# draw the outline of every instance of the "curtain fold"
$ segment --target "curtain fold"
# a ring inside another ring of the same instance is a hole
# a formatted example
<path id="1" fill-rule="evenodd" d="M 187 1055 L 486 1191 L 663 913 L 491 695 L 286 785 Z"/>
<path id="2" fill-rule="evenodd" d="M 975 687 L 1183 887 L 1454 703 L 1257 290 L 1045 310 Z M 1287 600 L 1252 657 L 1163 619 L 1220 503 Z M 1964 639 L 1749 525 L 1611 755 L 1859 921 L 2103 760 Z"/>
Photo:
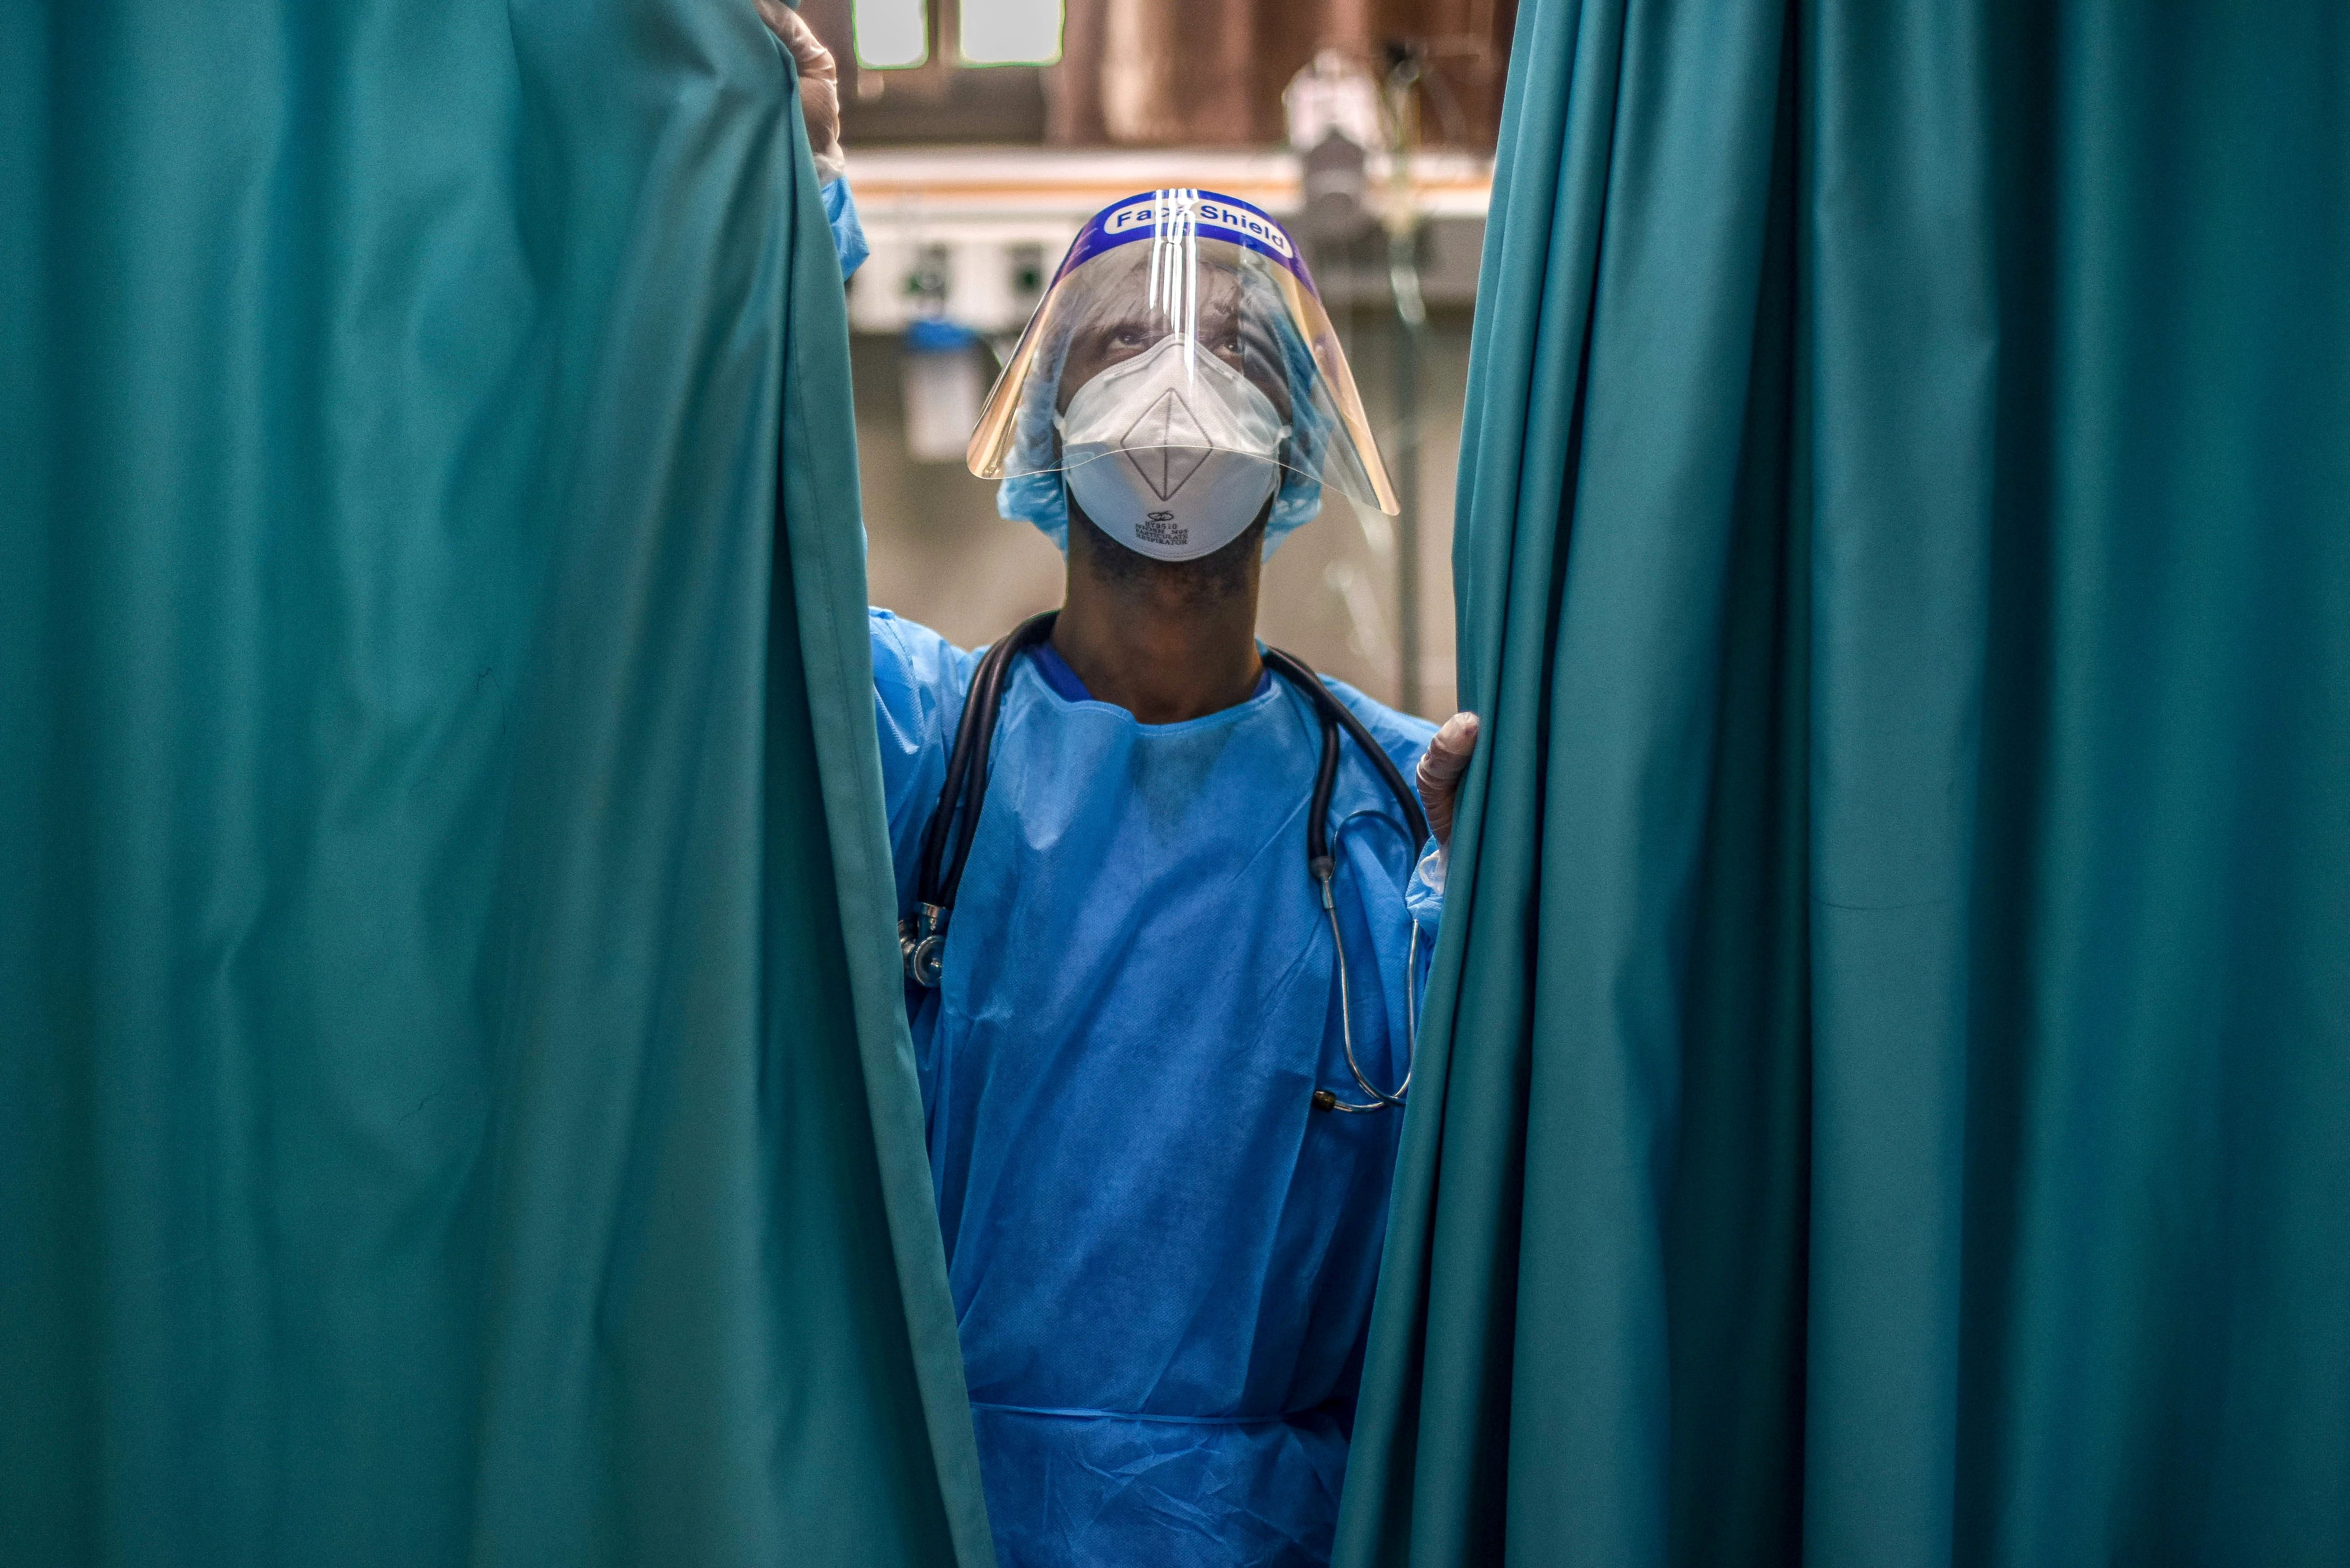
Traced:
<path id="1" fill-rule="evenodd" d="M 1463 702 L 1489 719 L 1465 794 L 1340 1531 L 1341 1563 L 2332 1563 L 2350 1543 L 2350 18 L 2314 2 L 2243 10 L 2132 6 L 1543 0 L 1520 15 L 1480 297 L 1455 539 Z"/>
<path id="2" fill-rule="evenodd" d="M 747 5 L 368 0 L 341 7 L 13 8 L 0 26 L 0 1555 L 12 1563 L 991 1562 L 897 982 L 870 700 L 844 305 L 786 62 Z"/>

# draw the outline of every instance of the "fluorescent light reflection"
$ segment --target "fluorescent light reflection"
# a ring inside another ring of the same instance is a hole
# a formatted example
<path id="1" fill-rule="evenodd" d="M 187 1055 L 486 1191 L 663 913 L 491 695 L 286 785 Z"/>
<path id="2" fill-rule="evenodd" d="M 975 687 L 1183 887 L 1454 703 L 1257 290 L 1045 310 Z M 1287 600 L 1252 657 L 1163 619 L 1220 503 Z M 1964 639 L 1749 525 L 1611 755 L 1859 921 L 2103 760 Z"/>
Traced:
<path id="1" fill-rule="evenodd" d="M 961 58 L 972 65 L 1050 64 L 1061 59 L 1064 0 L 962 0 L 960 47 Z"/>
<path id="2" fill-rule="evenodd" d="M 859 67 L 871 69 L 904 68 L 921 65 L 927 57 L 927 0 L 854 0 L 854 25 L 856 49 Z"/>

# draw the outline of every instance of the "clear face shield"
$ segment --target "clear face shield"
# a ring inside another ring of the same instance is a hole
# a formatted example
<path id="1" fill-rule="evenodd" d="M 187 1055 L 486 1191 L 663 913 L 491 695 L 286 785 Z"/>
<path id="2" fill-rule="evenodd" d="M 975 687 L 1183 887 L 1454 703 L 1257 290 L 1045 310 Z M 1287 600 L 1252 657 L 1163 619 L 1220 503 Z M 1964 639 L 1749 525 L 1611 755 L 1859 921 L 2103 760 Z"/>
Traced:
<path id="1" fill-rule="evenodd" d="M 1318 513 L 1325 485 L 1388 514 L 1399 509 L 1341 348 L 1295 243 L 1280 225 L 1250 204 L 1201 191 L 1150 192 L 1104 209 L 1076 238 L 987 402 L 967 450 L 972 473 L 999 480 L 1005 515 L 1024 516 L 1058 536 L 1066 524 L 1063 489 L 1109 537 L 1158 559 L 1188 560 L 1222 547 L 1265 515 L 1268 544 Z"/>

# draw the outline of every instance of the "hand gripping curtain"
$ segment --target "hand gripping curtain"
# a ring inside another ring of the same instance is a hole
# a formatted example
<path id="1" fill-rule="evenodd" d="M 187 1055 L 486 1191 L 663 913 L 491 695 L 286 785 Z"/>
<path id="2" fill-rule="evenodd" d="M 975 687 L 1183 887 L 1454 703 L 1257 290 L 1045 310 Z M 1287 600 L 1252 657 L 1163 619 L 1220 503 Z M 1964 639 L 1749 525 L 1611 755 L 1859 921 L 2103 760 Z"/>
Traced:
<path id="1" fill-rule="evenodd" d="M 745 0 L 359 0 L 334 5 L 11 5 L 0 23 L 0 1562 L 47 1564 L 940 1564 L 990 1560 L 891 951 L 841 289 L 786 62 Z"/>
<path id="2" fill-rule="evenodd" d="M 1465 702 L 1489 720 L 1465 797 L 1345 1502 L 1341 1564 L 2331 1565 L 2350 1560 L 2350 12 L 2310 0 L 2251 7 L 1921 0 L 1534 0 L 1521 16 L 1480 299 L 1455 545 Z"/>

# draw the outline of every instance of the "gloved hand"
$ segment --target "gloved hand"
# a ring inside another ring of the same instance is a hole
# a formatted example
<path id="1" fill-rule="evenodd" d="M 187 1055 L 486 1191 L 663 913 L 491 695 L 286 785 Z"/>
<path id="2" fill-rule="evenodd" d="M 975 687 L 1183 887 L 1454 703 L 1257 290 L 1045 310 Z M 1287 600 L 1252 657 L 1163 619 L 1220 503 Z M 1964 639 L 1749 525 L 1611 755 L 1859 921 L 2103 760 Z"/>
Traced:
<path id="1" fill-rule="evenodd" d="M 1460 782 L 1473 754 L 1481 722 L 1476 713 L 1457 712 L 1441 725 L 1418 764 L 1416 783 L 1431 832 L 1440 849 L 1449 849 Z"/>
<path id="2" fill-rule="evenodd" d="M 847 163 L 840 141 L 840 120 L 837 63 L 802 16 L 781 0 L 754 0 L 763 21 L 790 53 L 798 66 L 802 109 L 820 184 L 829 184 L 844 176 Z"/>

